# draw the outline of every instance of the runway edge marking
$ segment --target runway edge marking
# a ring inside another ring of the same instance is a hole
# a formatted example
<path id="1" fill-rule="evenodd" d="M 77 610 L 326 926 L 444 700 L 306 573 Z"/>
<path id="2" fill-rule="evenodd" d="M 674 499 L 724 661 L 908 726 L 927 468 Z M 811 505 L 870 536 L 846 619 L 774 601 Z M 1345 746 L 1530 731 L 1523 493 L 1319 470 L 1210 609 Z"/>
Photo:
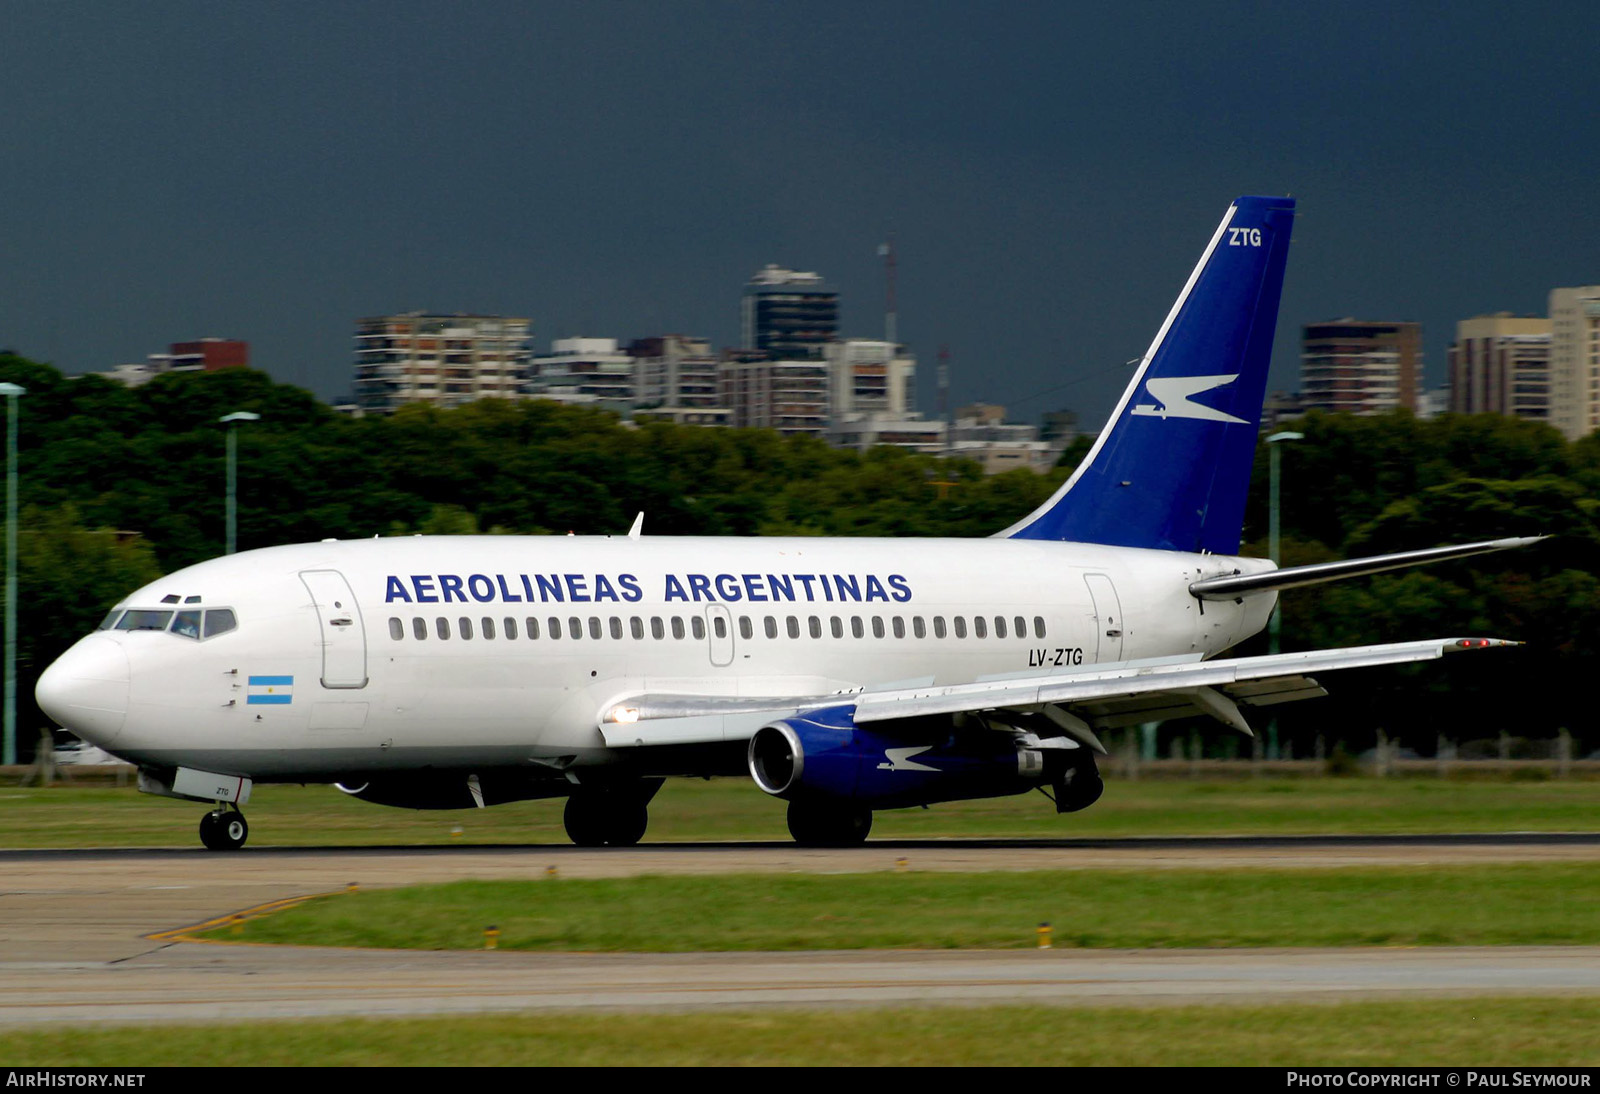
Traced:
<path id="1" fill-rule="evenodd" d="M 142 936 L 146 940 L 161 942 L 188 942 L 206 944 L 239 945 L 249 945 L 254 943 L 238 943 L 225 939 L 200 938 L 197 933 L 214 929 L 238 921 L 262 918 L 268 915 L 318 898 L 346 894 L 349 890 L 344 888 L 335 890 L 277 899 L 186 926 L 149 933 Z"/>

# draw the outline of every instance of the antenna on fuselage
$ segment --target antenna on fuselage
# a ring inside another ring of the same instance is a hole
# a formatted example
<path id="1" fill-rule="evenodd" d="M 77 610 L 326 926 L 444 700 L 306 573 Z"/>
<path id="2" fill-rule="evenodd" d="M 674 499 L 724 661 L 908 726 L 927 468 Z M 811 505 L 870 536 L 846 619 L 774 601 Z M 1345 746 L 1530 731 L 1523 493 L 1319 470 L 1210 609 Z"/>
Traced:
<path id="1" fill-rule="evenodd" d="M 642 533 L 642 525 L 644 517 L 643 511 L 640 511 L 636 516 L 627 534 L 629 539 L 639 539 Z"/>

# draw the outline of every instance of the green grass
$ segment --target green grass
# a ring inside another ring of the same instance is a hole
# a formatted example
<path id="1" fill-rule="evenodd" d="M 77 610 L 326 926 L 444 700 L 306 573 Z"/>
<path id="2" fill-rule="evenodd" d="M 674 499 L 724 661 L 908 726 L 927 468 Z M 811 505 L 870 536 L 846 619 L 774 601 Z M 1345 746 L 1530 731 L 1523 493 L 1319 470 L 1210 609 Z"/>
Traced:
<path id="1" fill-rule="evenodd" d="M 877 813 L 873 836 L 881 840 L 956 837 L 1041 838 L 1172 835 L 1600 831 L 1600 780 L 1500 781 L 1428 778 L 1303 778 L 1216 780 L 1109 781 L 1103 800 L 1084 812 L 1059 817 L 1039 794 Z M 402 845 L 566 843 L 559 800 L 508 804 L 485 810 L 426 812 L 384 808 L 350 798 L 328 786 L 259 786 L 248 808 L 252 846 Z M 168 846 L 194 847 L 202 805 L 142 795 L 132 788 L 55 786 L 48 788 L 0 787 L 0 848 Z M 766 839 L 786 841 L 785 804 L 758 791 L 748 779 L 670 780 L 651 806 L 650 842 Z"/>
<path id="2" fill-rule="evenodd" d="M 224 1059 L 230 1066 L 794 1065 L 1439 1066 L 1595 1066 L 1600 1063 L 1600 999 L 1485 999 L 1151 1008 L 905 1008 L 653 1014 L 528 1014 L 393 1020 L 291 1021 L 237 1024 L 19 1030 L 0 1033 L 0 1057 L 13 1066 L 183 1066 Z"/>
<path id="3" fill-rule="evenodd" d="M 897 948 L 1024 948 L 1036 945 L 1036 926 L 1049 921 L 1056 946 L 1121 948 L 1400 945 L 1600 944 L 1600 874 L 1590 863 L 1451 867 L 1224 871 L 1122 870 L 901 874 L 724 874 L 712 879 L 688 876 L 463 882 L 331 895 L 210 935 L 223 940 L 406 949 L 481 949 L 485 927 L 496 926 L 502 949 L 556 951 L 702 951 Z"/>

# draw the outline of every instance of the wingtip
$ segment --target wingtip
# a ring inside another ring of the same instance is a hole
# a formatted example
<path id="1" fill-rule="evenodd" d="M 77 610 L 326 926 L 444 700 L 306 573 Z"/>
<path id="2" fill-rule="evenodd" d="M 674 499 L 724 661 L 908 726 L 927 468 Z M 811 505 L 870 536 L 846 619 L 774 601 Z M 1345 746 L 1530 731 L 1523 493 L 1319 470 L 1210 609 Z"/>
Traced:
<path id="1" fill-rule="evenodd" d="M 1524 641 L 1493 638 L 1470 637 L 1454 639 L 1447 642 L 1444 647 L 1444 652 L 1457 652 L 1462 650 L 1486 648 L 1507 647 L 1513 647 L 1525 645 Z"/>

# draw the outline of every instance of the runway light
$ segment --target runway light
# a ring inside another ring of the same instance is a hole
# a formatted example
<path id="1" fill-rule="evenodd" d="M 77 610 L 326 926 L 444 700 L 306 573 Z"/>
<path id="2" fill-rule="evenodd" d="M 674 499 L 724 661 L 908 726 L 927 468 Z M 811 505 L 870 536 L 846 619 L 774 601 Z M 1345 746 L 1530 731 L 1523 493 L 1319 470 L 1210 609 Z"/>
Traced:
<path id="1" fill-rule="evenodd" d="M 497 949 L 498 940 L 500 932 L 497 926 L 491 925 L 484 930 L 484 948 L 488 950 L 493 950 Z"/>
<path id="2" fill-rule="evenodd" d="M 1052 929 L 1049 922 L 1041 922 L 1037 928 L 1038 944 L 1038 949 L 1052 949 Z"/>

